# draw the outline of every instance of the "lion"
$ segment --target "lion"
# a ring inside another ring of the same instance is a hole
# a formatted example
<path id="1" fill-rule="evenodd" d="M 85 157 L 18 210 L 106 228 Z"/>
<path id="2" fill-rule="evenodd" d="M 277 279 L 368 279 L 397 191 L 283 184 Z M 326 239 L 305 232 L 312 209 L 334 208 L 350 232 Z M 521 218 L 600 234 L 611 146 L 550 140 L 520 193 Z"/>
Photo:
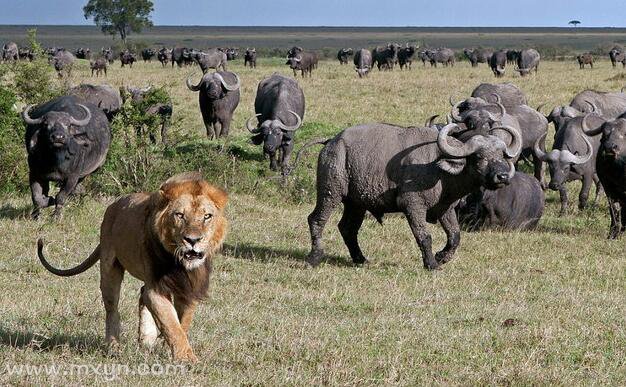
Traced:
<path id="1" fill-rule="evenodd" d="M 74 268 L 64 270 L 55 268 L 49 264 L 43 253 L 43 239 L 38 239 L 38 255 L 41 262 L 48 271 L 60 276 L 73 276 L 85 271 L 100 260 L 100 286 L 106 313 L 105 340 L 109 346 L 119 342 L 121 328 L 118 307 L 121 285 L 125 271 L 144 282 L 139 299 L 139 340 L 142 345 L 152 348 L 160 332 L 171 349 L 174 360 L 197 362 L 187 337 L 197 303 L 207 296 L 212 258 L 221 248 L 227 229 L 227 221 L 223 212 L 229 198 L 225 192 L 204 180 L 200 173 L 192 172 L 173 176 L 164 183 L 156 193 L 137 193 L 121 197 L 107 208 L 101 226 L 100 243 L 86 260 Z"/>

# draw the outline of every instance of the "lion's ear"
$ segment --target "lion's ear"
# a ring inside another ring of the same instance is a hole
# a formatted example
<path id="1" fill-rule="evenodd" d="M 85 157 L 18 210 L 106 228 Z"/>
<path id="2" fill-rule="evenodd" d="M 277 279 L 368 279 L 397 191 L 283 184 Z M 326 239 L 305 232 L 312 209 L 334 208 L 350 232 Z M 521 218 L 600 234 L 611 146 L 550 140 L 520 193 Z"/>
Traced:
<path id="1" fill-rule="evenodd" d="M 223 210 L 228 202 L 228 194 L 220 188 L 210 185 L 209 184 L 207 193 L 218 209 Z"/>

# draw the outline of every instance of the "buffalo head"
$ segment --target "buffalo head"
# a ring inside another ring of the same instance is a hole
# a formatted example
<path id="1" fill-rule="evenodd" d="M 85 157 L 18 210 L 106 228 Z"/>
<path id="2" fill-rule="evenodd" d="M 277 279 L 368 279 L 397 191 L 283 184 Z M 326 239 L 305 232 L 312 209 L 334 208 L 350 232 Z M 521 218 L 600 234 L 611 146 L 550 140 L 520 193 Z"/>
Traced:
<path id="1" fill-rule="evenodd" d="M 464 123 L 469 130 L 488 130 L 493 126 L 501 122 L 503 118 L 506 114 L 506 110 L 500 101 L 499 96 L 495 95 L 496 103 L 490 103 L 481 98 L 471 97 L 466 100 L 453 103 L 450 97 L 450 103 L 452 107 L 450 115 L 455 122 L 460 123 Z"/>
<path id="2" fill-rule="evenodd" d="M 283 142 L 284 137 L 291 138 L 290 133 L 298 129 L 302 123 L 302 119 L 296 112 L 289 110 L 289 113 L 293 114 L 297 121 L 295 125 L 291 126 L 287 126 L 279 119 L 267 120 L 260 122 L 256 128 L 252 124 L 252 120 L 261 115 L 262 114 L 257 114 L 246 121 L 246 127 L 253 135 L 252 140 L 255 145 L 260 145 L 262 142 L 264 146 L 264 152 L 268 154 L 273 154 Z"/>
<path id="3" fill-rule="evenodd" d="M 78 128 L 83 127 L 89 123 L 92 116 L 90 110 L 85 105 L 78 104 L 85 112 L 85 117 L 81 119 L 77 119 L 66 112 L 50 111 L 38 118 L 34 118 L 30 117 L 30 112 L 32 105 L 26 107 L 22 113 L 22 119 L 28 125 L 39 126 L 31 137 L 28 146 L 29 151 L 40 145 L 45 146 L 51 149 L 68 149 L 72 144 L 72 140 L 79 144 L 83 143 L 81 138 L 85 133 Z"/>
<path id="4" fill-rule="evenodd" d="M 209 99 L 214 100 L 223 98 L 228 91 L 234 91 L 240 89 L 240 82 L 239 78 L 235 73 L 236 82 L 233 84 L 228 84 L 220 74 L 216 72 L 217 73 L 209 73 L 205 74 L 197 85 L 192 84 L 190 79 L 193 74 L 188 77 L 186 83 L 190 91 L 199 91 L 204 89 Z"/>
<path id="5" fill-rule="evenodd" d="M 446 171 L 453 174 L 458 174 L 467 168 L 469 173 L 478 175 L 482 185 L 489 189 L 496 189 L 508 184 L 515 172 L 514 164 L 508 159 L 513 159 L 520 155 L 522 144 L 522 137 L 518 130 L 509 126 L 497 126 L 490 129 L 486 135 L 474 135 L 464 143 L 452 139 L 447 134 L 452 130 L 458 130 L 457 124 L 448 124 L 439 131 L 437 143 L 444 159 L 438 161 L 439 166 Z M 510 144 L 506 144 L 502 139 L 492 134 L 496 130 L 503 130 L 509 133 L 512 139 Z M 452 140 L 461 146 L 452 145 Z"/>
<path id="6" fill-rule="evenodd" d="M 543 136 L 536 141 L 534 145 L 534 152 L 540 160 L 548 164 L 551 180 L 548 187 L 553 190 L 559 190 L 566 181 L 571 170 L 572 166 L 586 163 L 590 160 L 593 154 L 593 149 L 591 144 L 585 135 L 580 136 L 586 144 L 587 150 L 584 155 L 578 155 L 573 153 L 567 149 L 554 149 L 550 152 L 546 152 L 541 148 L 541 144 L 544 140 L 547 134 L 543 134 Z"/>
<path id="7" fill-rule="evenodd" d="M 595 115 L 599 117 L 596 112 L 585 114 L 582 120 L 582 124 L 581 124 L 583 132 L 589 136 L 594 136 L 602 134 L 601 145 L 599 152 L 605 158 L 616 160 L 626 160 L 626 118 L 619 118 L 613 121 L 604 121 L 603 124 L 596 128 L 590 128 L 587 121 L 590 115 Z"/>

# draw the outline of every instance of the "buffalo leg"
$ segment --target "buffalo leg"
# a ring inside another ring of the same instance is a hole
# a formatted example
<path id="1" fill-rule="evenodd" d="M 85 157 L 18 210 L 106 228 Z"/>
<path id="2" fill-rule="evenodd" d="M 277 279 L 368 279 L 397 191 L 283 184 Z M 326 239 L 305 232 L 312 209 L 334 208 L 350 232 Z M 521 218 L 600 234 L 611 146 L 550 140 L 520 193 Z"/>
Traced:
<path id="1" fill-rule="evenodd" d="M 607 198 L 608 200 L 611 219 L 610 231 L 609 234 L 608 239 L 616 239 L 619 234 L 621 226 L 621 210 L 617 202 L 610 198 Z"/>
<path id="2" fill-rule="evenodd" d="M 533 151 L 532 155 L 534 171 L 534 176 L 539 182 L 543 190 L 545 190 L 546 186 L 544 182 L 544 174 L 543 161 L 536 156 Z"/>
<path id="3" fill-rule="evenodd" d="M 205 122 L 205 124 L 206 134 L 209 139 L 212 140 L 215 138 L 215 132 L 214 123 L 212 122 Z"/>
<path id="4" fill-rule="evenodd" d="M 409 224 L 412 232 L 421 251 L 423 260 L 423 264 L 426 269 L 431 270 L 437 269 L 440 265 L 433 255 L 432 248 L 432 238 L 427 229 L 425 209 L 417 206 L 412 206 L 406 208 L 403 210 Z"/>
<path id="5" fill-rule="evenodd" d="M 163 144 L 167 144 L 167 140 L 168 122 L 168 118 L 164 118 L 162 119 L 161 130 L 161 139 Z"/>
<path id="6" fill-rule="evenodd" d="M 55 199 L 55 209 L 53 213 L 53 216 L 57 217 L 61 216 L 62 209 L 69 195 L 73 193 L 80 179 L 73 177 L 71 177 L 63 183 L 60 190 Z"/>
<path id="7" fill-rule="evenodd" d="M 561 202 L 561 207 L 560 211 L 559 216 L 562 216 L 566 214 L 568 205 L 568 200 L 567 191 L 564 185 L 562 185 L 559 189 L 560 198 Z"/>
<path id="8" fill-rule="evenodd" d="M 582 185 L 581 190 L 579 194 L 579 207 L 578 205 L 579 210 L 582 210 L 586 208 L 588 200 L 589 193 L 593 180 L 590 176 L 586 175 L 584 175 L 582 179 Z"/>
<path id="9" fill-rule="evenodd" d="M 436 261 L 440 264 L 450 262 L 460 243 L 460 228 L 454 207 L 452 205 L 439 220 L 447 236 L 447 241 L 445 247 L 435 255 Z"/>
<path id="10" fill-rule="evenodd" d="M 362 264 L 367 261 L 360 248 L 358 242 L 358 232 L 363 222 L 366 211 L 364 209 L 356 207 L 348 203 L 344 203 L 344 212 L 338 226 L 340 233 L 350 253 L 351 258 L 355 264 Z"/>
<path id="11" fill-rule="evenodd" d="M 55 199 L 49 196 L 48 197 L 49 187 L 49 181 L 38 181 L 31 177 L 30 182 L 32 200 L 34 208 L 31 214 L 33 219 L 37 219 L 40 213 L 41 208 L 45 208 L 51 206 L 55 204 Z"/>
<path id="12" fill-rule="evenodd" d="M 599 197 L 604 191 L 603 187 L 596 173 L 593 176 L 593 180 L 595 184 L 596 188 L 596 191 L 594 200 L 594 204 L 598 204 L 597 203 Z"/>
<path id="13" fill-rule="evenodd" d="M 270 160 L 270 170 L 275 171 L 278 169 L 277 166 L 277 156 L 276 152 L 271 152 L 269 153 L 268 153 Z"/>
<path id="14" fill-rule="evenodd" d="M 324 254 L 321 239 L 324 227 L 335 208 L 341 201 L 339 195 L 335 195 L 331 192 L 325 193 L 327 192 L 322 193 L 318 190 L 316 206 L 312 212 L 308 217 L 308 221 L 311 238 L 312 247 L 306 261 L 312 266 L 317 266 L 320 262 Z"/>
<path id="15" fill-rule="evenodd" d="M 231 117 L 228 117 L 224 119 L 221 124 L 222 128 L 221 129 L 220 136 L 218 137 L 227 137 L 229 134 L 230 127 L 231 121 Z"/>
<path id="16" fill-rule="evenodd" d="M 279 160 L 282 172 L 285 173 L 288 171 L 290 157 L 294 147 L 294 143 L 290 140 L 289 142 L 283 143 L 280 150 L 281 150 L 280 155 L 280 160 Z"/>

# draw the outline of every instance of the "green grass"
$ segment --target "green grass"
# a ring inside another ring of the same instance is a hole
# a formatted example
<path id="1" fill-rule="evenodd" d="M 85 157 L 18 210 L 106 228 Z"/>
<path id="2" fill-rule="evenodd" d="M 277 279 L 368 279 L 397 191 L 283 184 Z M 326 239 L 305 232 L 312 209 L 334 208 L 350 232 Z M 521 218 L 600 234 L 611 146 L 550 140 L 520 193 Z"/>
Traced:
<path id="1" fill-rule="evenodd" d="M 621 385 L 626 384 L 626 261 L 623 241 L 607 241 L 608 217 L 604 198 L 596 208 L 578 212 L 573 202 L 569 215 L 558 218 L 558 196 L 549 191 L 546 212 L 537 231 L 521 233 L 493 232 L 464 233 L 456 258 L 437 273 L 423 271 L 419 251 L 403 217 L 387 216 L 383 227 L 368 217 L 360 234 L 363 250 L 372 262 L 364 267 L 353 267 L 336 227 L 340 210 L 330 220 L 324 236 L 328 258 L 319 268 L 309 269 L 303 262 L 310 246 L 306 217 L 313 208 L 315 150 L 301 164 L 287 194 L 268 195 L 284 191 L 263 160 L 260 148 L 250 145 L 244 123 L 251 114 L 257 82 L 274 71 L 290 73 L 277 59 L 272 66 L 261 60 L 256 70 L 244 69 L 240 60 L 231 66 L 242 79 L 242 98 L 229 139 L 224 142 L 207 142 L 197 106 L 197 95 L 186 90 L 183 80 L 190 70 L 161 69 L 159 64 L 139 64 L 131 70 L 112 66 L 108 80 L 87 78 L 87 64 L 82 61 L 73 81 L 107 82 L 116 85 L 167 84 L 174 103 L 174 150 L 194 148 L 189 164 L 207 171 L 232 194 L 227 213 L 231 226 L 223 254 L 216 259 L 209 299 L 199 308 L 190 333 L 191 343 L 201 362 L 176 375 L 118 375 L 119 384 L 251 385 L 492 384 L 598 384 Z M 109 354 L 103 346 L 104 312 L 100 299 L 97 268 L 72 279 L 56 278 L 42 269 L 35 255 L 35 240 L 43 235 L 51 261 L 65 268 L 83 260 L 97 244 L 100 219 L 114 198 L 91 191 L 67 204 L 63 221 L 52 221 L 47 210 L 39 221 L 29 221 L 30 202 L 28 193 L 3 196 L 0 211 L 0 384 L 79 384 L 104 383 L 105 378 L 97 375 L 10 375 L 5 366 L 27 365 L 126 364 L 133 369 L 141 364 L 170 364 L 169 351 L 162 345 L 150 353 L 137 348 L 137 298 L 141 283 L 127 275 L 120 307 L 125 328 L 121 348 Z M 411 72 L 372 73 L 369 79 L 359 80 L 351 67 L 324 60 L 311 79 L 298 79 L 308 100 L 304 127 L 297 133 L 296 148 L 309 138 L 331 136 L 347 126 L 375 120 L 417 126 L 432 114 L 444 114 L 449 110 L 448 97 L 463 98 L 479 83 L 495 81 L 485 65 L 475 69 L 463 62 L 451 69 L 415 66 Z M 574 94 L 586 88 L 620 90 L 623 80 L 608 62 L 600 61 L 594 70 L 581 71 L 575 62 L 543 62 L 538 75 L 523 79 L 510 73 L 503 79 L 522 87 L 533 106 L 566 104 Z M 224 166 L 203 164 L 202 153 L 212 158 L 224 146 L 220 160 L 235 160 Z M 439 226 L 431 226 L 436 247 L 442 247 L 445 237 Z M 570 197 L 575 199 L 580 184 L 570 184 Z M 91 179 L 102 182 L 108 178 L 101 171 Z M 172 165 L 172 172 L 186 165 Z"/>

